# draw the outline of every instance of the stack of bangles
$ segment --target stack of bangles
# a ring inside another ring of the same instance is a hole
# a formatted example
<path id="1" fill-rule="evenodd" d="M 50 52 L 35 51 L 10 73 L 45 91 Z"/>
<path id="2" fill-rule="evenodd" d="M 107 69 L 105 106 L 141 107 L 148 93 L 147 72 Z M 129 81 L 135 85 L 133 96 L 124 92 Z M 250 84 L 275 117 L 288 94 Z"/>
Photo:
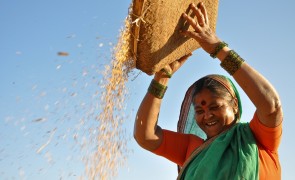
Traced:
<path id="1" fill-rule="evenodd" d="M 221 67 L 225 70 L 231 75 L 232 75 L 240 68 L 244 61 L 234 50 L 230 50 L 230 51 L 228 54 L 220 64 Z M 154 96 L 160 99 L 162 99 L 167 89 L 167 86 L 161 84 L 153 79 L 148 89 L 148 92 Z M 215 49 L 215 51 L 209 55 L 212 56 L 210 57 L 216 58 L 217 55 L 223 48 L 228 46 L 229 45 L 224 42 L 220 42 Z M 164 71 L 169 78 L 172 76 L 165 71 Z"/>
<path id="2" fill-rule="evenodd" d="M 229 53 L 221 63 L 221 67 L 227 71 L 230 75 L 233 75 L 241 66 L 244 61 L 234 50 L 230 50 L 230 52 Z M 216 47 L 214 52 L 209 55 L 213 58 L 216 58 L 218 53 L 223 49 L 223 48 L 228 46 L 228 44 L 224 42 L 220 42 Z"/>
<path id="3" fill-rule="evenodd" d="M 164 85 L 163 85 L 158 82 L 154 80 L 152 80 L 148 89 L 148 92 L 154 96 L 160 99 L 162 99 L 163 98 L 166 91 L 168 87 Z M 170 78 L 172 77 L 172 73 L 170 73 L 164 68 L 160 70 L 165 74 L 166 77 Z"/>
<path id="4" fill-rule="evenodd" d="M 148 87 L 148 92 L 154 96 L 160 99 L 162 99 L 163 98 L 166 91 L 168 87 L 164 85 L 161 84 L 153 79 L 150 84 L 149 89 Z"/>

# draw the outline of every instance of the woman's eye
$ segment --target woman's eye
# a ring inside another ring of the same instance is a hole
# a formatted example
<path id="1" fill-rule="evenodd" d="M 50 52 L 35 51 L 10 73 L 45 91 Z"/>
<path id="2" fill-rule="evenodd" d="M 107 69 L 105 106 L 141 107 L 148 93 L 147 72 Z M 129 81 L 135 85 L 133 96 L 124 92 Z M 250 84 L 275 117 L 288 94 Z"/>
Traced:
<path id="1" fill-rule="evenodd" d="M 198 113 L 198 115 L 203 113 L 205 111 L 203 110 L 197 110 L 195 111 L 197 115 Z"/>
<path id="2" fill-rule="evenodd" d="M 214 106 L 209 109 L 213 110 L 217 110 L 222 106 Z"/>

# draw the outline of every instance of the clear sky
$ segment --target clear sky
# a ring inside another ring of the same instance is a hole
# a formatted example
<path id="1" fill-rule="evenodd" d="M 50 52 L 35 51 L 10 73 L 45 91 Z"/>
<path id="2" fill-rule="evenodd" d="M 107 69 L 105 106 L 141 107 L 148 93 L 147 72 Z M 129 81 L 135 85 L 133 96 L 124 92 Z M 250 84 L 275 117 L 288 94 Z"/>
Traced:
<path id="1" fill-rule="evenodd" d="M 99 100 L 98 85 L 101 79 L 104 66 L 110 62 L 111 50 L 119 35 L 119 31 L 123 26 L 131 0 L 110 1 L 92 0 L 87 1 L 77 0 L 57 0 L 45 1 L 29 0 L 25 1 L 17 0 L 4 1 L 0 0 L 0 20 L 1 24 L 0 33 L 0 77 L 1 83 L 0 100 L 0 179 L 75 179 L 84 172 L 84 168 L 79 155 L 80 150 L 75 141 L 75 133 L 79 127 L 84 128 L 95 127 L 95 121 L 91 111 L 99 111 L 96 104 Z M 295 13 L 293 9 L 295 2 L 291 0 L 273 1 L 220 1 L 217 25 L 217 34 L 242 56 L 248 63 L 262 73 L 275 86 L 281 97 L 284 109 L 283 136 L 279 151 L 282 169 L 282 179 L 293 179 L 295 157 L 294 129 L 295 124 L 292 118 L 292 109 L 295 98 L 294 44 L 295 40 Z M 133 124 L 137 109 L 147 89 L 152 77 L 142 73 L 135 78 L 128 81 L 127 86 L 129 93 L 126 103 L 126 112 L 128 116 L 124 124 L 126 131 L 130 153 L 124 167 L 119 170 L 119 175 L 114 179 L 175 179 L 177 175 L 177 166 L 163 158 L 141 149 L 132 138 Z M 226 74 L 217 61 L 201 50 L 197 50 L 187 63 L 172 77 L 164 99 L 158 124 L 163 128 L 176 130 L 177 122 L 181 103 L 186 89 L 197 79 L 207 74 L 215 73 Z M 243 106 L 242 121 L 249 121 L 253 115 L 255 108 L 240 89 Z M 79 125 L 79 120 L 85 118 L 88 122 L 83 126 Z M 58 56 L 57 52 L 68 52 L 69 56 Z M 140 71 L 134 70 L 132 76 L 136 76 Z"/>

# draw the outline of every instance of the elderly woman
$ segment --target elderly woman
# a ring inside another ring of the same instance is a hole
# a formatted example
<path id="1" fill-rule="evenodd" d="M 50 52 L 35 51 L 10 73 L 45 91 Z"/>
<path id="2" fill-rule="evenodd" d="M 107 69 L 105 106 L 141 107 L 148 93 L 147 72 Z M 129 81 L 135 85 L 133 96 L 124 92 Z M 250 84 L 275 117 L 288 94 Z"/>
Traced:
<path id="1" fill-rule="evenodd" d="M 170 64 L 161 71 L 156 73 L 138 110 L 134 131 L 134 137 L 140 146 L 156 154 L 163 156 L 177 164 L 180 171 L 177 179 L 281 179 L 281 170 L 278 155 L 278 148 L 282 134 L 282 125 L 283 113 L 279 97 L 275 89 L 262 75 L 249 65 L 235 52 L 228 47 L 226 43 L 222 42 L 210 28 L 205 6 L 201 2 L 197 7 L 191 3 L 190 8 L 196 17 L 194 18 L 183 13 L 183 18 L 193 27 L 194 31 L 182 31 L 181 33 L 198 41 L 202 48 L 214 58 L 218 58 L 221 62 L 221 66 L 231 75 L 244 91 L 256 107 L 253 117 L 248 124 L 239 121 L 242 113 L 241 101 L 238 93 L 233 83 L 229 78 L 221 75 L 208 75 L 196 81 L 188 90 L 182 104 L 178 126 L 179 133 L 163 129 L 157 125 L 158 117 L 162 100 L 170 77 L 178 70 L 188 57 L 188 55 Z"/>

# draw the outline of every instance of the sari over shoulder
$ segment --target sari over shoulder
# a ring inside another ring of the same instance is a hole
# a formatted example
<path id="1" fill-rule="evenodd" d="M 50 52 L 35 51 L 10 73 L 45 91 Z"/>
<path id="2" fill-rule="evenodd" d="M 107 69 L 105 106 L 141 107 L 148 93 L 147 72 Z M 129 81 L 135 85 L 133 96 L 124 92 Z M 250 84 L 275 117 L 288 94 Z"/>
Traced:
<path id="1" fill-rule="evenodd" d="M 219 135 L 215 138 L 210 139 L 201 146 L 194 151 L 191 156 L 186 162 L 182 168 L 179 174 L 178 179 L 205 179 L 203 180 L 212 179 L 220 180 L 227 179 L 249 179 L 254 180 L 258 179 L 259 165 L 258 149 L 254 138 L 248 123 L 238 123 L 233 127 L 229 130 Z"/>

